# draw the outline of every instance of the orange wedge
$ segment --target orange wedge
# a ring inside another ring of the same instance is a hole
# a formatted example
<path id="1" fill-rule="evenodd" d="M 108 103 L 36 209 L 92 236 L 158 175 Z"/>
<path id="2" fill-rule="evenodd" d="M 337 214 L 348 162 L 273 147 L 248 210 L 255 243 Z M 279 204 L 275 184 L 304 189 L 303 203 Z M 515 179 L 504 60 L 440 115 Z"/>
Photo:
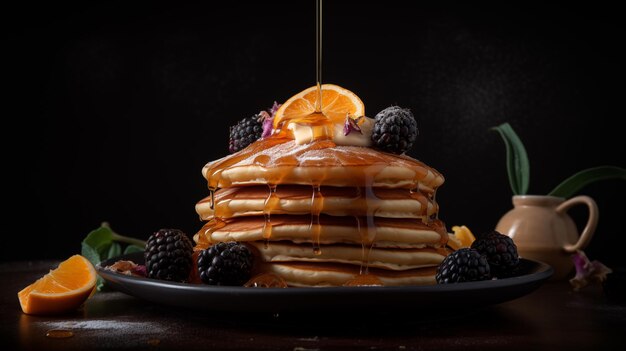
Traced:
<path id="1" fill-rule="evenodd" d="M 18 298 L 23 312 L 27 314 L 51 314 L 67 312 L 78 309 L 95 291 L 96 280 L 97 276 L 93 265 L 85 258 L 79 255 L 75 255 L 61 263 L 58 267 L 22 290 L 18 294 Z"/>
<path id="2" fill-rule="evenodd" d="M 322 99 L 322 113 L 334 123 L 344 123 L 347 113 L 356 118 L 365 115 L 365 110 L 364 105 L 360 98 L 352 92 L 339 86 L 331 84 L 323 84 L 321 87 Z M 318 90 L 316 85 L 293 96 L 289 99 L 277 110 L 273 124 L 274 129 L 278 129 L 283 124 L 286 126 L 285 122 L 302 119 L 315 113 L 315 108 L 318 97 Z"/>
<path id="3" fill-rule="evenodd" d="M 472 243 L 477 239 L 475 237 L 468 227 L 464 226 L 453 226 L 452 229 L 454 233 L 456 238 L 460 241 L 461 245 L 462 248 L 466 248 L 471 247 Z"/>

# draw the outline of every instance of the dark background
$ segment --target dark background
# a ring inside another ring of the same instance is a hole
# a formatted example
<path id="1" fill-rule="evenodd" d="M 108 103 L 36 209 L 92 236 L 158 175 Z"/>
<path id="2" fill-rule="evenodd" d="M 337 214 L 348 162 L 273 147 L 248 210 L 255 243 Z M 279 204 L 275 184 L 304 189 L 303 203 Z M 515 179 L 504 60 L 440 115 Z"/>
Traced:
<path id="1" fill-rule="evenodd" d="M 3 151 L 5 162 L 4 205 L 9 208 L 3 238 L 18 245 L 1 245 L 2 259 L 63 258 L 80 251 L 81 238 L 107 220 L 117 232 L 143 238 L 161 227 L 178 227 L 193 235 L 201 226 L 193 207 L 196 201 L 207 195 L 206 182 L 199 172 L 206 162 L 227 155 L 228 126 L 314 84 L 314 0 L 293 2 L 232 2 L 218 5 L 210 4 L 131 2 L 91 2 L 78 5 L 11 5 L 3 10 L 3 64 L 5 93 Z M 394 103 L 413 110 L 421 133 L 411 155 L 439 170 L 447 179 L 438 194 L 442 218 L 448 225 L 467 224 L 476 234 L 491 229 L 511 206 L 511 194 L 506 173 L 504 144 L 490 127 L 509 121 L 525 143 L 531 163 L 530 194 L 546 194 L 562 180 L 581 169 L 608 164 L 626 166 L 623 123 L 624 115 L 624 22 L 619 11 L 605 7 L 549 7 L 523 3 L 510 5 L 417 5 L 414 11 L 402 1 L 371 2 L 325 1 L 323 81 L 341 85 L 359 94 L 369 116 Z M 610 265 L 623 265 L 625 182 L 608 181 L 588 186 L 582 192 L 597 200 L 601 215 L 597 233 L 586 254 Z M 580 225 L 586 220 L 585 208 L 569 212 Z"/>

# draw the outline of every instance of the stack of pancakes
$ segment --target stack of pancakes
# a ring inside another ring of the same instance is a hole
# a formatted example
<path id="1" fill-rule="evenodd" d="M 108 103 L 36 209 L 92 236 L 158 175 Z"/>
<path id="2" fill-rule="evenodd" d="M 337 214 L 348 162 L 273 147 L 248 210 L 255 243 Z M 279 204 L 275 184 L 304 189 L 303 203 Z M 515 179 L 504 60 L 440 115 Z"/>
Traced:
<path id="1" fill-rule="evenodd" d="M 445 226 L 437 217 L 438 209 L 434 194 L 444 180 L 441 174 L 419 161 L 404 155 L 395 155 L 364 147 L 335 145 L 331 140 L 319 140 L 298 146 L 291 138 L 269 138 L 258 141 L 241 151 L 206 165 L 203 169 L 211 194 L 197 204 L 196 209 L 202 220 L 208 221 L 194 238 L 200 250 L 218 242 L 237 241 L 247 243 L 256 255 L 255 273 L 273 273 L 281 277 L 291 286 L 326 286 L 357 285 L 361 277 L 373 278 L 384 285 L 418 285 L 435 284 L 435 269 L 447 254 L 446 243 L 448 238 Z"/>

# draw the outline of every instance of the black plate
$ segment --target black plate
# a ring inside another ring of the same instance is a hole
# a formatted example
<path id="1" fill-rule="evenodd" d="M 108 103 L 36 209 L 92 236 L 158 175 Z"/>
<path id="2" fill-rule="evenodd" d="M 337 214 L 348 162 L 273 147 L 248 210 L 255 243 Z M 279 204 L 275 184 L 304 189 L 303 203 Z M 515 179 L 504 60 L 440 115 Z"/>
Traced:
<path id="1" fill-rule="evenodd" d="M 133 296 L 160 304 L 210 310 L 225 310 L 245 312 L 281 312 L 305 310 L 346 309 L 362 309 L 366 306 L 378 309 L 416 309 L 467 308 L 469 303 L 473 307 L 496 304 L 521 297 L 535 290 L 554 273 L 552 267 L 541 262 L 521 259 L 518 276 L 498 280 L 427 286 L 387 287 L 339 287 L 317 288 L 261 288 L 227 287 L 180 283 L 124 275 L 103 269 L 118 260 L 129 260 L 143 265 L 143 253 L 133 253 L 101 262 L 96 268 L 101 277 L 105 279 L 110 287 Z"/>

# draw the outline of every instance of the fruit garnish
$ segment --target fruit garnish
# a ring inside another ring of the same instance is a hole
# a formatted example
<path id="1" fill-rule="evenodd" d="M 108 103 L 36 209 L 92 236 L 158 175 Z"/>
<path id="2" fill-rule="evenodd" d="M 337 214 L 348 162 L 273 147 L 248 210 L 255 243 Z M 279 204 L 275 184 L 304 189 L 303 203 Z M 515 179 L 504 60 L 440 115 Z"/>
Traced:
<path id="1" fill-rule="evenodd" d="M 446 245 L 451 248 L 451 249 L 456 250 L 460 249 L 464 247 L 462 243 L 454 234 L 450 233 L 448 233 L 448 240 Z"/>
<path id="2" fill-rule="evenodd" d="M 468 227 L 464 226 L 452 226 L 452 230 L 456 239 L 457 239 L 461 246 L 457 247 L 453 247 L 455 250 L 461 248 L 469 248 L 476 239 L 475 237 Z"/>
<path id="3" fill-rule="evenodd" d="M 364 104 L 357 95 L 350 91 L 339 86 L 331 84 L 324 84 L 321 86 L 322 96 L 322 114 L 331 120 L 332 123 L 342 125 L 347 114 L 354 116 L 361 116 L 365 115 L 365 111 Z M 290 121 L 295 121 L 315 113 L 315 106 L 318 95 L 318 91 L 317 86 L 313 86 L 291 97 L 278 109 L 274 118 L 273 125 L 274 129 L 280 129 L 282 125 L 286 128 Z"/>
<path id="4" fill-rule="evenodd" d="M 242 119 L 235 125 L 230 127 L 229 136 L 229 151 L 232 153 L 240 151 L 261 138 L 263 134 L 263 116 L 256 114 L 256 115 Z M 267 112 L 263 111 L 267 116 Z"/>
<path id="5" fill-rule="evenodd" d="M 582 250 L 578 250 L 572 257 L 576 271 L 576 274 L 574 278 L 570 279 L 570 283 L 576 291 L 594 282 L 599 283 L 604 282 L 608 274 L 613 272 L 612 270 L 597 260 L 590 261 L 586 255 Z"/>
<path id="6" fill-rule="evenodd" d="M 409 150 L 413 145 L 417 137 L 417 124 L 413 115 L 409 109 L 405 109 L 397 106 L 391 106 L 378 113 L 375 117 L 375 123 L 372 135 L 372 139 L 374 146 L 381 150 L 397 154 L 402 154 Z"/>
<path id="7" fill-rule="evenodd" d="M 55 314 L 69 312 L 77 309 L 95 292 L 96 278 L 97 274 L 92 264 L 84 257 L 79 255 L 75 255 L 60 263 L 58 267 L 22 290 L 18 294 L 18 298 L 23 312 L 27 314 Z"/>
<path id="8" fill-rule="evenodd" d="M 476 250 L 486 257 L 491 269 L 491 273 L 495 276 L 501 278 L 512 275 L 519 262 L 519 257 L 516 246 L 511 238 L 496 231 L 494 231 L 481 235 L 477 240 L 472 243 L 471 248 Z"/>
<path id="9" fill-rule="evenodd" d="M 184 232 L 178 229 L 162 229 L 152 234 L 147 241 L 144 256 L 148 278 L 152 278 L 180 282 L 187 281 L 192 267 L 193 244 Z"/>
<path id="10" fill-rule="evenodd" d="M 443 284 L 487 280 L 491 278 L 490 271 L 490 266 L 486 258 L 474 249 L 462 248 L 447 256 L 438 267 L 436 275 L 437 284 Z"/>
<path id="11" fill-rule="evenodd" d="M 262 133 L 261 138 L 265 138 L 270 136 L 272 133 L 273 117 L 266 111 L 261 111 L 259 114 L 261 120 L 262 128 Z"/>
<path id="12" fill-rule="evenodd" d="M 253 264 L 253 254 L 247 246 L 238 242 L 220 242 L 200 252 L 197 262 L 198 270 L 201 280 L 205 283 L 211 285 L 236 286 L 241 286 L 249 280 Z"/>

